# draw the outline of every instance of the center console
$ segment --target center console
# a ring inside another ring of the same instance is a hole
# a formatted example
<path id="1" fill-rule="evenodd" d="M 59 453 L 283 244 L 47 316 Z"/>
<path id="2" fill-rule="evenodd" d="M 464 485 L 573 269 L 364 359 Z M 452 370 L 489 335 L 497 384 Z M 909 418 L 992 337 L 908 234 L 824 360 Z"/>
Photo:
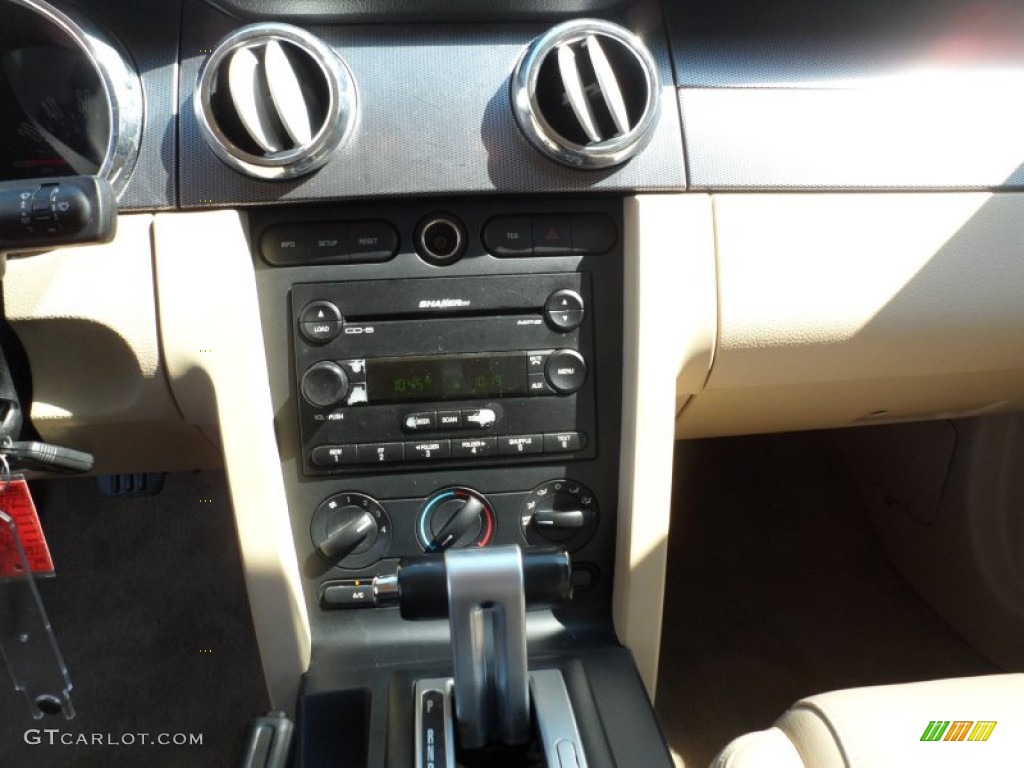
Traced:
<path id="1" fill-rule="evenodd" d="M 285 486 L 312 636 L 312 659 L 299 702 L 300 766 L 413 766 L 416 740 L 417 702 L 453 674 L 452 644 L 460 618 L 408 622 L 380 596 L 379 585 L 394 579 L 401 565 L 460 552 L 522 551 L 524 560 L 553 547 L 568 554 L 565 578 L 572 602 L 526 614 L 522 626 L 531 678 L 540 688 L 563 686 L 581 737 L 576 765 L 631 765 L 638 748 L 657 755 L 644 765 L 671 765 L 630 655 L 617 643 L 611 622 L 621 410 L 623 237 L 621 199 L 588 196 L 584 199 L 440 199 L 357 205 L 256 209 L 248 214 Z M 474 623 L 500 601 L 477 592 Z M 544 693 L 542 710 L 560 710 L 558 694 Z M 469 563 L 488 572 L 483 557 Z M 559 671 L 558 683 L 540 673 Z"/>

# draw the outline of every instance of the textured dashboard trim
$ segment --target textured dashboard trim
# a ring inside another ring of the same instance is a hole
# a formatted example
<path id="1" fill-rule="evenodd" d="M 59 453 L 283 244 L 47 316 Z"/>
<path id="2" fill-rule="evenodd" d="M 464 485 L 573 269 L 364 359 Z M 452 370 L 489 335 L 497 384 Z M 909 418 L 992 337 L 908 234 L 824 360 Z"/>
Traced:
<path id="1" fill-rule="evenodd" d="M 312 31 L 338 50 L 352 72 L 363 103 L 357 124 L 345 147 L 325 166 L 309 178 L 285 182 L 263 182 L 243 177 L 218 161 L 199 134 L 190 100 L 204 54 L 239 23 L 194 0 L 186 3 L 180 99 L 181 127 L 180 195 L 182 207 L 235 205 L 392 196 L 499 192 L 548 193 L 681 190 L 686 184 L 678 110 L 664 109 L 647 150 L 624 166 L 608 171 L 579 171 L 563 167 L 541 156 L 520 133 L 510 108 L 509 79 L 522 49 L 548 27 L 539 24 L 429 25 L 394 27 L 350 26 L 310 27 Z M 644 8 L 624 20 L 648 44 L 659 65 L 662 93 L 667 105 L 675 102 L 672 69 L 658 9 Z"/>

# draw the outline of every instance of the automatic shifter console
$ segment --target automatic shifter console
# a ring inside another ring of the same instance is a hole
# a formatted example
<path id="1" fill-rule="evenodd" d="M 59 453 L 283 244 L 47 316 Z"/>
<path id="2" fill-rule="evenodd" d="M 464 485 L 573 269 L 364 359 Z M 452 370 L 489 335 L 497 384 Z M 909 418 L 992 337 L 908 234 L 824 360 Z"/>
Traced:
<path id="1" fill-rule="evenodd" d="M 556 549 L 530 550 L 524 553 L 518 546 L 448 551 L 444 554 L 404 560 L 395 577 L 379 577 L 374 584 L 379 603 L 398 601 L 404 619 L 436 618 L 447 615 L 450 620 L 454 677 L 421 680 L 415 685 L 417 768 L 456 768 L 456 750 L 462 756 L 486 748 L 489 756 L 511 752 L 522 756 L 519 763 L 500 762 L 507 765 L 585 768 L 587 764 L 566 687 L 559 670 L 527 671 L 526 609 L 552 606 L 571 598 L 570 565 L 567 553 Z"/>
<path id="2" fill-rule="evenodd" d="M 520 746 L 530 738 L 530 707 L 527 672 L 526 606 L 522 550 L 517 546 L 475 550 L 449 550 L 445 558 L 453 659 L 456 720 L 460 743 L 466 749 L 481 748 L 492 742 Z"/>

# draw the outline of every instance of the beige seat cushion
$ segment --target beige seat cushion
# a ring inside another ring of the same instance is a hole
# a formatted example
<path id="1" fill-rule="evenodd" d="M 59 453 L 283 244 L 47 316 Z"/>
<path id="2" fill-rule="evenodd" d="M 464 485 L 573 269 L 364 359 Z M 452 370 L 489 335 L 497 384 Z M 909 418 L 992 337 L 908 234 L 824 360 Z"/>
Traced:
<path id="1" fill-rule="evenodd" d="M 800 766 L 807 768 L 920 768 L 1024 767 L 1024 674 L 1005 674 L 980 677 L 948 679 L 909 684 L 850 689 L 821 694 L 801 700 L 780 717 L 773 728 L 742 736 L 731 743 L 712 761 L 713 768 L 781 767 Z M 937 740 L 922 741 L 931 724 L 940 734 Z M 798 761 L 778 742 L 782 735 L 796 753 Z"/>

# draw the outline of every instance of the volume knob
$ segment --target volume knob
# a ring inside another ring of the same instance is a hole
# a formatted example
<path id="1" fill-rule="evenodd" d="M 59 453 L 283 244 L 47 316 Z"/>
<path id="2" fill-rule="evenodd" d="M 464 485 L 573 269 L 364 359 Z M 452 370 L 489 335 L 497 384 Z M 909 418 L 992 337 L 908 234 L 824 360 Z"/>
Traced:
<path id="1" fill-rule="evenodd" d="M 333 361 L 322 361 L 311 366 L 303 375 L 300 387 L 303 397 L 313 406 L 323 408 L 335 405 L 343 401 L 348 393 L 349 387 L 348 376 L 342 367 Z"/>

